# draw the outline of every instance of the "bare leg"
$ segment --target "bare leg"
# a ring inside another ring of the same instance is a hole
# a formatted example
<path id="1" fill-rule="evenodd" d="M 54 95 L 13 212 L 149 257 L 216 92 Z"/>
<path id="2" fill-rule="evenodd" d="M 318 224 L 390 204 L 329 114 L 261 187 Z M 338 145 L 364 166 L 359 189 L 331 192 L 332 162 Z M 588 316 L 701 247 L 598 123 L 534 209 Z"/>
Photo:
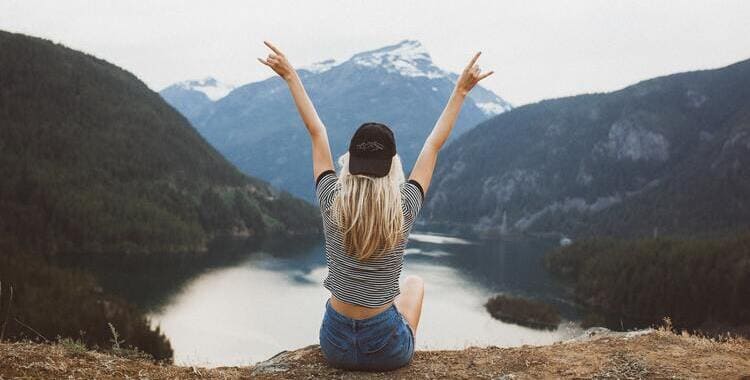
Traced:
<path id="1" fill-rule="evenodd" d="M 401 288 L 401 292 L 394 301 L 395 306 L 401 314 L 403 314 L 416 336 L 417 328 L 421 315 L 424 292 L 424 281 L 418 276 L 406 276 L 404 283 Z"/>

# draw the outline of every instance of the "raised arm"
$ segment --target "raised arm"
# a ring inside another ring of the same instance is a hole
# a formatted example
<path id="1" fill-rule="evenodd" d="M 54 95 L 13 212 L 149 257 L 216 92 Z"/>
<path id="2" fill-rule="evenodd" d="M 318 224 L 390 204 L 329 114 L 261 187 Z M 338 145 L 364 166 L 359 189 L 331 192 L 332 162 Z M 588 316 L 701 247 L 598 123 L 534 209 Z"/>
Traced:
<path id="1" fill-rule="evenodd" d="M 324 171 L 334 169 L 332 156 L 326 130 L 296 71 L 288 61 L 284 54 L 277 48 L 269 42 L 264 41 L 264 44 L 269 47 L 272 51 L 265 60 L 258 58 L 260 62 L 270 67 L 286 81 L 292 95 L 298 111 L 310 135 L 312 146 L 313 170 L 313 179 L 317 178 Z"/>
<path id="2" fill-rule="evenodd" d="M 409 178 L 418 182 L 426 193 L 431 181 L 438 154 L 440 150 L 449 136 L 453 128 L 465 98 L 474 86 L 481 80 L 492 74 L 494 70 L 480 75 L 480 70 L 476 62 L 481 52 L 477 52 L 463 71 L 458 79 L 455 87 L 445 107 L 432 131 L 426 140 L 424 145 L 416 161 Z"/>

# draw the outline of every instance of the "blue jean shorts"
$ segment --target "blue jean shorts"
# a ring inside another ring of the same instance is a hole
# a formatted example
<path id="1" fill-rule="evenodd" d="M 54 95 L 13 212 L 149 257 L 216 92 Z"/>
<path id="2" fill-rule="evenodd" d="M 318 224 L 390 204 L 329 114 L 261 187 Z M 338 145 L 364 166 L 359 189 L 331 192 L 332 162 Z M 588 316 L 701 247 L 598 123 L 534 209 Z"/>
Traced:
<path id="1" fill-rule="evenodd" d="M 321 350 L 328 363 L 333 367 L 351 370 L 374 371 L 383 371 L 392 370 L 406 365 L 410 362 L 414 352 L 415 340 L 414 335 L 407 321 L 394 305 L 374 316 L 366 319 L 353 319 L 339 313 L 330 306 L 330 299 L 326 304 L 326 310 L 321 326 L 319 336 Z"/>

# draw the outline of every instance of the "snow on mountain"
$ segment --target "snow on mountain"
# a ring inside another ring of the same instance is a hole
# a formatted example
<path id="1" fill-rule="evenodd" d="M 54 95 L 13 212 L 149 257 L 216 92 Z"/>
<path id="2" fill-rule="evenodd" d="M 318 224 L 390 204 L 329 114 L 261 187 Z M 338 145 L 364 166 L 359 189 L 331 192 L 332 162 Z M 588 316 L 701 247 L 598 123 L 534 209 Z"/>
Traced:
<path id="1" fill-rule="evenodd" d="M 299 68 L 302 69 L 307 70 L 313 73 L 321 73 L 330 69 L 335 66 L 339 64 L 335 59 L 327 59 L 327 60 L 316 62 L 310 65 L 304 66 Z"/>
<path id="2" fill-rule="evenodd" d="M 506 111 L 510 109 L 510 107 L 504 104 L 496 102 L 476 102 L 476 106 L 480 108 L 485 114 L 490 115 L 494 115 L 499 114 Z"/>
<path id="3" fill-rule="evenodd" d="M 419 41 L 413 40 L 403 40 L 397 44 L 384 47 L 376 50 L 359 53 L 352 57 L 351 61 L 358 65 L 369 67 L 381 67 L 385 69 L 389 72 L 393 72 L 410 77 L 418 77 L 423 76 L 431 79 L 445 77 L 447 73 L 441 69 L 433 65 L 430 55 L 425 48 Z"/>
<path id="4" fill-rule="evenodd" d="M 210 100 L 215 101 L 224 97 L 235 88 L 235 86 L 219 81 L 212 77 L 208 77 L 198 80 L 189 80 L 177 83 L 177 86 L 186 90 L 192 90 L 204 93 Z"/>
<path id="5" fill-rule="evenodd" d="M 334 68 L 352 65 L 376 69 L 383 69 L 388 73 L 393 73 L 411 78 L 424 77 L 433 80 L 448 80 L 455 83 L 458 75 L 440 68 L 433 64 L 431 56 L 425 47 L 417 40 L 405 39 L 395 44 L 355 54 L 345 61 L 340 61 L 331 58 L 300 67 L 299 69 L 313 75 L 327 72 Z M 177 83 L 162 91 L 163 95 L 169 95 L 170 99 L 175 97 L 175 90 L 197 91 L 204 94 L 212 101 L 218 101 L 237 87 L 221 82 L 212 77 L 207 77 L 199 80 L 189 80 Z M 485 116 L 493 116 L 512 109 L 512 105 L 492 92 L 479 85 L 468 95 Z M 438 91 L 434 85 L 430 87 L 432 91 Z"/>
<path id="6" fill-rule="evenodd" d="M 396 73 L 408 77 L 426 77 L 430 79 L 448 79 L 455 84 L 458 74 L 448 72 L 434 65 L 430 55 L 426 49 L 419 41 L 406 39 L 396 44 L 356 54 L 349 60 L 355 64 L 373 68 L 377 67 L 384 68 L 387 72 Z M 478 86 L 468 95 L 486 116 L 493 116 L 512 109 L 512 105 L 492 92 Z M 438 90 L 432 86 L 433 91 Z"/>
<path id="7" fill-rule="evenodd" d="M 514 107 L 508 102 L 493 92 L 487 89 L 480 84 L 475 87 L 469 94 L 469 97 L 484 114 L 489 117 L 511 110 Z M 458 78 L 458 74 L 450 73 L 447 76 L 450 81 L 455 84 Z"/>

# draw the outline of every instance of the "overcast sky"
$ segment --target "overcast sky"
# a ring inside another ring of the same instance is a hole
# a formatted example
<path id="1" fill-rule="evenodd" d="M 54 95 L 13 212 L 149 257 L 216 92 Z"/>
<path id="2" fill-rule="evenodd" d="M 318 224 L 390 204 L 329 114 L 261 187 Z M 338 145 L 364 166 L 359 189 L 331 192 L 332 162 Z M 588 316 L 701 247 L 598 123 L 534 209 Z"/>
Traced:
<path id="1" fill-rule="evenodd" d="M 484 81 L 485 85 L 516 105 L 548 98 L 582 93 L 614 90 L 643 79 L 675 72 L 723 66 L 750 57 L 750 1 L 470 1 L 233 1 L 67 1 L 0 0 L 0 29 L 44 37 L 103 58 L 132 72 L 157 91 L 174 82 L 211 76 L 230 83 L 241 84 L 266 78 L 273 73 L 254 59 L 268 55 L 262 40 L 267 39 L 277 44 L 297 67 L 329 58 L 346 59 L 358 52 L 396 43 L 404 39 L 417 39 L 425 46 L 438 66 L 458 73 L 475 51 L 481 50 L 480 67 L 496 72 Z"/>

